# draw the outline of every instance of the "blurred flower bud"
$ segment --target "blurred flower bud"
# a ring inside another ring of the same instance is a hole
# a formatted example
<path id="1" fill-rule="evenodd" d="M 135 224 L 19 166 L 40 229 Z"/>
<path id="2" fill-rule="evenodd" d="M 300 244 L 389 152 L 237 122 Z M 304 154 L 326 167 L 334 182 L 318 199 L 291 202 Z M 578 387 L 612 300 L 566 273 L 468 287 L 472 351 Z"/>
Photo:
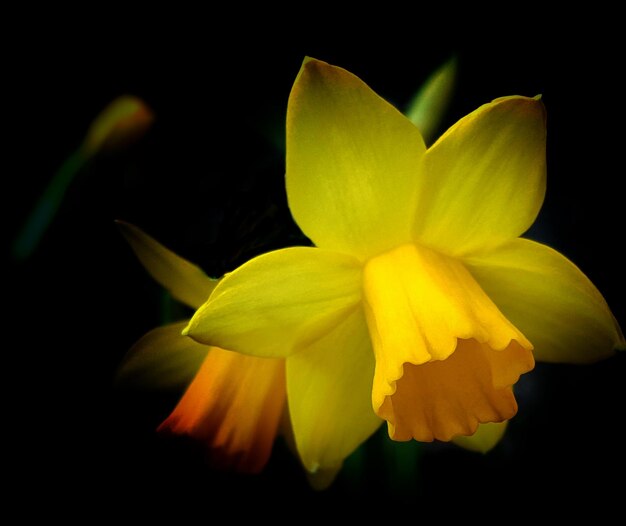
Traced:
<path id="1" fill-rule="evenodd" d="M 123 95 L 113 100 L 92 122 L 82 146 L 82 150 L 86 156 L 90 156 L 103 152 L 108 153 L 118 151 L 139 139 L 147 130 L 154 120 L 154 115 L 151 109 L 139 98 L 129 95 Z"/>
<path id="2" fill-rule="evenodd" d="M 419 129 L 427 145 L 432 144 L 437 138 L 453 96 L 457 73 L 457 62 L 456 57 L 452 57 L 431 74 L 415 95 L 406 109 L 405 114 Z"/>

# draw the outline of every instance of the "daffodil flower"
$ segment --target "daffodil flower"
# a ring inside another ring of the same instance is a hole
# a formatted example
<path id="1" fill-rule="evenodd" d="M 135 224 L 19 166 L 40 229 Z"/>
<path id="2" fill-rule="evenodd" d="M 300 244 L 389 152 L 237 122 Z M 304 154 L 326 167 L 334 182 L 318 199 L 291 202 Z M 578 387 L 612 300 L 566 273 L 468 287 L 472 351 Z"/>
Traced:
<path id="1" fill-rule="evenodd" d="M 277 420 L 283 415 L 278 430 L 293 449 L 293 438 L 288 417 L 283 412 L 286 394 L 284 359 L 260 359 L 199 344 L 180 334 L 182 326 L 178 323 L 158 328 L 148 333 L 130 350 L 118 372 L 118 379 L 129 381 L 144 387 L 185 389 L 183 396 L 171 415 L 158 427 L 160 431 L 189 436 L 207 445 L 211 464 L 222 468 L 254 473 L 260 471 L 268 460 L 277 431 Z M 168 290 L 175 299 L 192 308 L 200 307 L 219 281 L 207 277 L 202 270 L 175 254 L 133 225 L 118 221 L 122 232 L 138 257 L 153 278 Z M 434 135 L 450 100 L 456 67 L 455 60 L 450 60 L 437 69 L 425 82 L 408 107 L 407 114 L 426 138 Z M 331 483 L 338 471 L 336 467 L 328 470 L 322 469 L 307 475 L 313 488 L 322 489 Z M 474 437 L 467 437 L 466 448 L 477 449 Z M 496 444 L 497 440 L 492 440 L 487 449 Z M 478 447 L 485 450 L 483 439 Z"/>
<path id="2" fill-rule="evenodd" d="M 258 473 L 268 461 L 282 419 L 286 396 L 284 360 L 251 357 L 210 346 L 202 345 L 180 334 L 188 321 L 183 321 L 154 329 L 138 341 L 129 352 L 120 368 L 118 376 L 145 386 L 187 388 L 174 410 L 159 427 L 159 431 L 192 437 L 207 446 L 209 463 L 218 468 L 248 473 Z M 218 281 L 208 277 L 201 269 L 167 249 L 136 227 L 127 223 L 119 222 L 121 230 L 142 263 L 154 279 L 167 289 L 175 299 L 195 310 L 210 296 Z"/>
<path id="3" fill-rule="evenodd" d="M 446 441 L 475 433 L 480 423 L 503 422 L 513 417 L 518 409 L 512 388 L 520 376 L 533 368 L 535 359 L 551 362 L 587 363 L 611 356 L 615 348 L 625 348 L 624 336 L 600 292 L 570 260 L 545 245 L 519 237 L 534 223 L 545 194 L 546 114 L 541 99 L 511 95 L 484 105 L 456 123 L 427 150 L 418 128 L 349 71 L 307 58 L 299 72 L 289 98 L 287 117 L 286 186 L 292 217 L 315 246 L 285 248 L 256 257 L 223 278 L 183 332 L 198 342 L 260 358 L 285 358 L 288 405 L 297 449 L 304 465 L 311 472 L 335 468 L 385 420 L 394 440 Z"/>

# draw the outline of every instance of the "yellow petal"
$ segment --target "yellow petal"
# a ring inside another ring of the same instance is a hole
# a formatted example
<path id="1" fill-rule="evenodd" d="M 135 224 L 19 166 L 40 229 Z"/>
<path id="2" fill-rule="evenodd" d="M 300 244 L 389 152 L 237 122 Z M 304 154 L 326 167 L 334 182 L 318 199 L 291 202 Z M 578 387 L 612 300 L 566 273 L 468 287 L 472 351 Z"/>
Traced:
<path id="1" fill-rule="evenodd" d="M 480 424 L 477 430 L 473 435 L 467 436 L 457 436 L 452 439 L 452 442 L 459 446 L 469 450 L 482 453 L 486 453 L 493 449 L 500 441 L 506 432 L 508 421 L 499 422 Z"/>
<path id="2" fill-rule="evenodd" d="M 547 246 L 525 239 L 517 239 L 487 254 L 468 259 L 467 264 L 473 275 L 506 316 L 530 339 L 534 346 L 536 360 L 550 362 L 588 363 L 614 355 L 614 349 L 626 349 L 626 344 L 622 332 L 602 295 L 588 278 L 566 257 Z"/>
<path id="3" fill-rule="evenodd" d="M 295 247 L 271 252 L 252 259 L 225 277 L 215 289 L 210 299 L 195 313 L 185 333 L 200 342 L 252 355 L 270 357 L 284 357 L 313 341 L 333 328 L 359 305 L 360 296 L 361 267 L 354 258 L 334 252 L 310 247 Z"/>
<path id="4" fill-rule="evenodd" d="M 136 226 L 121 221 L 117 221 L 118 226 L 142 264 L 151 276 L 161 285 L 170 292 L 173 297 L 192 308 L 197 308 L 205 302 L 219 281 L 209 278 L 201 269 L 166 248 Z"/>
<path id="5" fill-rule="evenodd" d="M 382 421 L 375 415 L 371 405 L 371 389 L 374 370 L 374 359 L 367 327 L 362 310 L 357 308 L 338 326 L 308 347 L 287 358 L 287 384 L 290 414 L 298 452 L 305 467 L 310 473 L 338 471 L 345 459 L 381 425 Z"/>
<path id="6" fill-rule="evenodd" d="M 409 120 L 375 93 L 357 77 L 347 71 L 313 59 L 305 61 L 295 82 L 289 99 L 287 115 L 287 129 L 286 186 L 292 215 L 305 234 L 319 247 L 348 252 L 363 259 L 409 240 L 418 172 L 425 147 L 419 131 Z"/>
<path id="7" fill-rule="evenodd" d="M 179 434 L 183 434 L 204 442 L 209 449 L 209 460 L 215 467 L 233 469 L 243 472 L 257 473 L 264 467 L 270 455 L 286 399 L 284 360 L 255 358 L 212 347 L 193 381 L 170 416 L 161 425 L 158 430 Z"/>
<path id="8" fill-rule="evenodd" d="M 429 380 L 430 373 L 441 382 L 441 389 L 435 394 L 445 400 L 444 387 L 458 389 L 450 395 L 450 400 L 457 400 L 458 390 L 466 389 L 470 392 L 485 390 L 491 381 L 495 390 L 503 390 L 511 385 L 510 380 L 533 367 L 531 345 L 521 332 L 506 319 L 481 288 L 461 262 L 427 248 L 415 245 L 405 245 L 370 260 L 365 267 L 363 277 L 366 314 L 376 359 L 372 400 L 375 411 L 389 422 L 391 437 L 403 440 L 413 436 L 420 440 L 449 439 L 455 434 L 470 434 L 477 423 L 495 418 L 495 411 L 487 412 L 486 405 L 496 405 L 493 393 L 485 391 L 483 399 L 470 400 L 481 414 L 468 412 L 466 421 L 452 418 L 450 427 L 444 429 L 437 422 L 436 412 L 429 428 L 424 420 L 433 409 L 425 386 L 437 389 L 437 383 Z M 473 364 L 469 357 L 475 358 L 477 363 L 475 375 L 467 375 L 468 386 L 458 365 Z M 509 355 L 513 369 L 508 371 L 498 355 Z M 465 342 L 463 352 L 459 353 L 462 341 L 476 341 L 476 346 Z M 445 414 L 450 416 L 445 408 L 450 402 L 441 403 Z M 411 386 L 422 381 L 425 387 Z M 419 406 L 421 410 L 411 412 L 414 406 Z M 504 408 L 499 407 L 500 415 L 505 414 Z M 396 401 L 390 400 L 398 390 Z M 477 407 L 482 400 L 486 407 Z M 410 395 L 413 401 L 405 402 Z"/>
<path id="9" fill-rule="evenodd" d="M 521 97 L 509 97 L 496 100 L 481 107 L 452 126 L 424 155 L 424 169 L 419 180 L 419 192 L 416 206 L 415 235 L 419 242 L 451 255 L 461 255 L 491 248 L 501 243 L 517 237 L 531 226 L 542 204 L 545 192 L 545 147 L 546 141 L 545 110 L 541 100 Z"/>
<path id="10" fill-rule="evenodd" d="M 183 388 L 193 379 L 208 351 L 208 347 L 197 343 L 190 338 L 181 336 L 181 332 L 187 322 L 181 322 L 157 328 L 151 331 L 141 338 L 128 352 L 118 370 L 116 380 L 125 384 L 140 385 L 145 388 L 159 389 L 168 388 Z"/>
<path id="11" fill-rule="evenodd" d="M 427 144 L 432 143 L 440 129 L 444 117 L 452 99 L 457 69 L 457 60 L 453 57 L 431 74 L 416 94 L 410 103 L 405 113 L 409 120 L 415 124 L 420 131 L 422 136 Z"/>

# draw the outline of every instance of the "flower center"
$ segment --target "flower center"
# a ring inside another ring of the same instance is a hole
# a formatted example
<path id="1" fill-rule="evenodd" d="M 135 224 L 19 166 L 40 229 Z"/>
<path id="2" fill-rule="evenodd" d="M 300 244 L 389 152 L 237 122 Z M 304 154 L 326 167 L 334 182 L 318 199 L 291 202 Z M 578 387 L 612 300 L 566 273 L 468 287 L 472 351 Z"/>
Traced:
<path id="1" fill-rule="evenodd" d="M 363 282 L 366 316 L 376 358 L 376 366 L 372 396 L 373 407 L 377 414 L 388 421 L 391 436 L 396 439 L 449 440 L 454 434 L 472 434 L 479 422 L 504 420 L 514 414 L 516 406 L 504 400 L 512 397 L 510 386 L 524 373 L 533 368 L 532 346 L 520 331 L 505 318 L 460 260 L 446 256 L 423 246 L 406 244 L 370 259 L 364 267 Z M 463 410 L 463 393 L 474 401 Z M 441 420 L 449 422 L 447 426 L 434 425 Z M 444 408 L 455 406 L 452 413 Z M 498 409 L 486 410 L 495 405 Z"/>

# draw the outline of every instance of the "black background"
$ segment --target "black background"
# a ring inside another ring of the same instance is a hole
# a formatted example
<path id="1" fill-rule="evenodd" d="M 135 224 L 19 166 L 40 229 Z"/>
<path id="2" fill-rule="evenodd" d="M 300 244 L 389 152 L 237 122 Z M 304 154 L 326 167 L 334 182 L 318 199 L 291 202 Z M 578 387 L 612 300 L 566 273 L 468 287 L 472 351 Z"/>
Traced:
<path id="1" fill-rule="evenodd" d="M 35 255 L 24 264 L 8 263 L 9 339 L 18 338 L 8 348 L 6 422 L 15 447 L 8 450 L 16 495 L 35 497 L 39 511 L 120 516 L 129 508 L 141 515 L 174 511 L 204 514 L 251 512 L 281 516 L 284 502 L 303 504 L 305 510 L 327 510 L 326 505 L 399 513 L 399 505 L 480 515 L 502 506 L 515 514 L 545 504 L 558 513 L 583 507 L 601 512 L 617 508 L 622 494 L 625 357 L 621 355 L 591 366 L 539 365 L 519 386 L 520 411 L 503 442 L 486 457 L 436 443 L 422 447 L 415 477 L 396 478 L 377 436 L 364 449 L 366 464 L 357 480 L 345 474 L 325 493 L 311 491 L 298 465 L 280 441 L 266 472 L 257 476 L 227 475 L 210 470 L 195 447 L 155 435 L 154 429 L 173 406 L 176 395 L 120 391 L 113 388 L 113 375 L 126 351 L 140 336 L 161 322 L 161 293 L 136 260 L 112 222 L 127 219 L 215 276 L 264 251 L 303 242 L 285 204 L 283 154 L 271 140 L 282 130 L 288 94 L 305 54 L 352 70 L 385 98 L 402 108 L 430 72 L 455 53 L 460 61 L 456 98 L 446 119 L 448 125 L 481 104 L 499 96 L 542 94 L 548 113 L 548 188 L 545 204 L 529 236 L 549 244 L 573 259 L 601 290 L 623 328 L 626 324 L 623 271 L 623 120 L 620 43 L 608 16 L 593 20 L 581 14 L 574 23 L 542 26 L 540 13 L 529 13 L 514 31 L 505 16 L 497 26 L 450 26 L 443 19 L 409 18 L 399 12 L 370 24 L 338 22 L 329 16 L 305 17 L 269 25 L 261 17 L 255 25 L 239 25 L 233 13 L 228 19 L 185 13 L 172 18 L 110 16 L 87 16 L 76 23 L 26 25 L 9 52 L 9 86 L 16 91 L 6 99 L 7 112 L 17 117 L 7 158 L 18 162 L 6 176 L 5 227 L 10 240 L 53 173 L 79 144 L 92 118 L 115 96 L 129 92 L 146 100 L 158 119 L 143 140 L 124 153 L 95 161 L 72 185 L 60 211 Z"/>

